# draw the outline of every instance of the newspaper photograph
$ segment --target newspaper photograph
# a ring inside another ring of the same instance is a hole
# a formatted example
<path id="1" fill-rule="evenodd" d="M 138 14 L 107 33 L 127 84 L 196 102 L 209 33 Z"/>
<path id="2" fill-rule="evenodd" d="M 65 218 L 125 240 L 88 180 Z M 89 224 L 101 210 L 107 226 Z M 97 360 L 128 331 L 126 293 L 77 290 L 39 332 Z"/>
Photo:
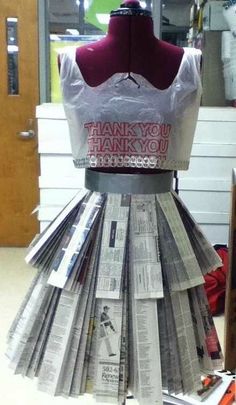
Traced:
<path id="1" fill-rule="evenodd" d="M 100 329 L 96 326 L 100 323 L 99 317 L 99 313 L 97 311 L 97 301 L 98 301 L 95 297 L 92 304 L 92 309 L 90 318 L 88 335 L 87 340 L 85 356 L 85 360 L 83 368 L 83 372 L 81 388 L 81 392 L 86 392 L 93 395 L 95 389 L 96 369 L 95 365 L 97 356 L 96 355 L 96 350 L 98 346 L 98 342 Z"/>
<path id="2" fill-rule="evenodd" d="M 95 395 L 97 401 L 111 403 L 117 403 L 119 396 L 119 386 L 120 364 L 121 341 L 122 321 L 122 315 L 123 305 L 122 300 L 115 300 L 97 299 L 97 328 L 99 328 L 99 335 L 97 345 L 97 350 L 96 367 L 95 365 L 96 372 Z"/>

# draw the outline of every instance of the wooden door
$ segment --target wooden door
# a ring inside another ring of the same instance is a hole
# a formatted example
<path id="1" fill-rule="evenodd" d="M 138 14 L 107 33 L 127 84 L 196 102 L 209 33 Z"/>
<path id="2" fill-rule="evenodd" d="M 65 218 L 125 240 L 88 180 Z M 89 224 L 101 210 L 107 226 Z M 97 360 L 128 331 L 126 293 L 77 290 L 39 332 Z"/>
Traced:
<path id="1" fill-rule="evenodd" d="M 0 9 L 0 246 L 27 246 L 39 228 L 36 216 L 30 214 L 39 202 L 38 182 L 39 162 L 38 158 L 35 113 L 35 108 L 39 101 L 38 54 L 38 29 L 37 0 L 1 0 Z"/>

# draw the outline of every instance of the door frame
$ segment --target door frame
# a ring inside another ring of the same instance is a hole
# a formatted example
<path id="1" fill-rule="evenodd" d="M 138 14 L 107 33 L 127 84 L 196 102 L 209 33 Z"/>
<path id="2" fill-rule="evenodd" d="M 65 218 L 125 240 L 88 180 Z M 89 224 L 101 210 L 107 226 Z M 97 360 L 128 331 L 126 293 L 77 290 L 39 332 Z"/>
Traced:
<path id="1" fill-rule="evenodd" d="M 50 85 L 49 87 L 50 79 L 50 49 L 49 34 L 48 19 L 47 0 L 38 0 L 38 23 L 40 28 L 39 31 L 39 88 L 40 104 L 47 102 L 50 102 Z"/>

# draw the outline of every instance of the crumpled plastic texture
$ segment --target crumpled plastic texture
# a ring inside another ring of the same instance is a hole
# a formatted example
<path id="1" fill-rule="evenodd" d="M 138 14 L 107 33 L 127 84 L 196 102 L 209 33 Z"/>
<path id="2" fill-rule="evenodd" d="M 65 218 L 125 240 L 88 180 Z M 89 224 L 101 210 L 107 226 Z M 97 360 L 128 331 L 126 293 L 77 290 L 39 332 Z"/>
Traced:
<path id="1" fill-rule="evenodd" d="M 83 78 L 78 65 L 75 60 L 75 48 L 71 48 L 60 55 L 60 74 L 64 108 L 69 128 L 73 159 L 76 167 L 118 167 L 155 168 L 170 170 L 188 170 L 189 162 L 202 91 L 200 76 L 200 66 L 201 52 L 193 48 L 184 48 L 184 54 L 177 74 L 171 85 L 167 89 L 161 90 L 150 84 L 142 75 L 131 73 L 139 86 L 130 80 L 120 80 L 126 77 L 128 73 L 117 73 L 100 85 L 95 87 L 89 86 Z"/>

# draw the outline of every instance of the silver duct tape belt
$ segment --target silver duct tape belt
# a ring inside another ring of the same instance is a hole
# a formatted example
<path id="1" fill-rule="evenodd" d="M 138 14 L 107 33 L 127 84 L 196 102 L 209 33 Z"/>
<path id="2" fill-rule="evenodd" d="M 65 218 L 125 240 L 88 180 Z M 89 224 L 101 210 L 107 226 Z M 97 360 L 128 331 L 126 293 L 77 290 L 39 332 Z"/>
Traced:
<path id="1" fill-rule="evenodd" d="M 172 189 L 173 179 L 173 171 L 168 171 L 163 173 L 147 174 L 127 174 L 107 173 L 96 171 L 90 169 L 86 169 L 85 174 L 85 187 L 90 190 L 95 191 L 102 193 L 106 192 L 110 193 L 129 194 L 152 194 L 168 192 Z"/>

